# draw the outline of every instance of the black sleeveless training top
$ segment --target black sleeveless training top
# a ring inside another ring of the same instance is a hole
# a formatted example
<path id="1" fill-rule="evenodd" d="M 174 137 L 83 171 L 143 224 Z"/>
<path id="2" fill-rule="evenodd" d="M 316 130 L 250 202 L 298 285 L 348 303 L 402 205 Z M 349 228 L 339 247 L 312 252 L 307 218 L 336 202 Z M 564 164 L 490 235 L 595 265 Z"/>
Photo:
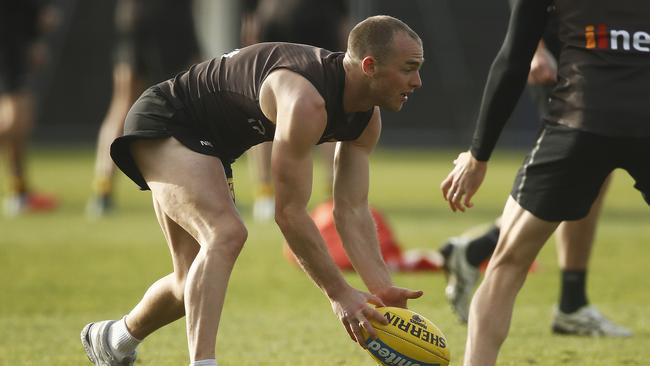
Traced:
<path id="1" fill-rule="evenodd" d="M 259 105 L 259 94 L 262 83 L 272 71 L 283 68 L 297 73 L 309 80 L 324 99 L 327 113 L 327 125 L 319 142 L 353 140 L 359 137 L 369 122 L 373 109 L 363 112 L 346 114 L 343 109 L 343 92 L 345 81 L 343 62 L 344 53 L 334 52 L 311 46 L 287 43 L 260 43 L 240 49 L 196 65 L 172 79 L 157 85 L 174 107 L 183 111 L 182 127 L 198 130 L 208 135 L 221 158 L 233 160 L 253 145 L 272 140 L 275 130 L 274 124 L 264 116 Z"/>

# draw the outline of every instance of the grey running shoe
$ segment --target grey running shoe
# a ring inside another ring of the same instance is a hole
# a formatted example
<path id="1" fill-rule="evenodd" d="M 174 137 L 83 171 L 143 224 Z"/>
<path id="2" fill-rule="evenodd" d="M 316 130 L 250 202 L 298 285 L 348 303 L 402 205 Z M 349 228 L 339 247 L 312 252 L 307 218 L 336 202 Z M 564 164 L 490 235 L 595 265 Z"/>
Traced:
<path id="1" fill-rule="evenodd" d="M 446 296 L 454 312 L 462 323 L 467 323 L 468 320 L 469 308 L 475 286 L 479 278 L 479 269 L 471 265 L 466 258 L 466 253 L 468 242 L 467 238 L 457 237 L 449 238 L 449 243 L 452 245 L 453 249 L 444 267 L 447 273 L 447 285 L 445 291 Z"/>
<path id="2" fill-rule="evenodd" d="M 97 366 L 131 366 L 133 365 L 137 355 L 135 352 L 121 360 L 117 359 L 110 348 L 108 337 L 108 332 L 109 328 L 116 320 L 107 320 L 94 323 L 90 323 L 85 326 L 81 333 L 81 341 L 85 351 L 90 361 Z"/>
<path id="3" fill-rule="evenodd" d="M 554 319 L 552 325 L 552 331 L 556 334 L 585 336 L 600 337 L 628 337 L 632 336 L 632 332 L 628 329 L 622 326 L 616 324 L 609 320 L 604 316 L 593 306 L 584 306 L 575 312 L 567 314 L 556 308 L 554 314 Z"/>

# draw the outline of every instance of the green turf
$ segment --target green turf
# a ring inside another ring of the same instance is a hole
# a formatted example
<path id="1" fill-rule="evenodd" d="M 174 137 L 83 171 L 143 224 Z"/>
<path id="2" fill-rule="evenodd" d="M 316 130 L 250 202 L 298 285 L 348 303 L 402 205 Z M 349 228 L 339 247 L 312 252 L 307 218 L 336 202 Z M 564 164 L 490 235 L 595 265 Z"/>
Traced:
<path id="1" fill-rule="evenodd" d="M 88 365 L 77 335 L 87 321 L 119 317 L 129 310 L 150 283 L 171 270 L 167 250 L 151 209 L 149 193 L 140 193 L 130 181 L 119 178 L 117 199 L 119 213 L 102 221 L 88 221 L 83 214 L 93 167 L 91 150 L 82 148 L 62 150 L 47 149 L 33 152 L 30 171 L 39 189 L 58 194 L 63 203 L 58 211 L 52 215 L 0 220 L 0 366 L 29 365 Z M 549 331 L 551 310 L 558 292 L 558 276 L 554 247 L 550 242 L 540 255 L 538 271 L 531 275 L 517 302 L 510 336 L 503 349 L 499 365 L 648 365 L 650 357 L 650 317 L 647 310 L 650 299 L 646 269 L 650 255 L 650 214 L 626 173 L 619 172 L 606 203 L 589 278 L 590 298 L 609 317 L 634 329 L 635 337 L 626 340 L 592 339 L 552 336 Z M 218 341 L 219 365 L 305 365 L 374 365 L 370 358 L 349 339 L 331 311 L 327 301 L 301 271 L 287 264 L 281 253 L 282 236 L 273 224 L 255 224 L 250 217 L 251 192 L 245 160 L 235 164 L 236 186 L 240 209 L 249 229 L 249 240 L 232 275 Z M 435 248 L 448 236 L 454 235 L 475 224 L 487 222 L 499 214 L 523 152 L 502 153 L 495 155 L 482 190 L 475 200 L 476 207 L 466 214 L 451 213 L 441 198 L 438 187 L 451 165 L 455 152 L 380 150 L 373 159 L 371 202 L 385 213 L 403 246 Z M 466 329 L 457 323 L 443 298 L 444 278 L 439 274 L 402 274 L 394 276 L 399 285 L 425 290 L 425 297 L 410 306 L 435 322 L 448 336 L 454 365 L 461 365 Z M 183 322 L 177 322 L 151 336 L 140 348 L 139 365 L 187 365 L 187 353 Z M 323 197 L 323 186 L 317 177 L 314 203 Z M 353 275 L 347 276 L 356 286 L 361 282 Z"/>

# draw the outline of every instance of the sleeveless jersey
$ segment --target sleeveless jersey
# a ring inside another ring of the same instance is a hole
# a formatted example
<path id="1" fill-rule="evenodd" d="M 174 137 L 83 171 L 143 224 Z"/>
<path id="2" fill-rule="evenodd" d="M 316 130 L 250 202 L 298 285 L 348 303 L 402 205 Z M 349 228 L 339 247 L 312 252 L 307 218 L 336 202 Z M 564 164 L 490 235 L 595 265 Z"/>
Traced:
<path id="1" fill-rule="evenodd" d="M 259 103 L 259 93 L 263 82 L 270 73 L 279 69 L 289 69 L 310 81 L 326 102 L 327 124 L 319 142 L 353 140 L 359 137 L 369 122 L 373 110 L 347 114 L 343 111 L 343 92 L 345 81 L 343 62 L 344 54 L 311 46 L 287 43 L 262 43 L 246 47 L 196 65 L 172 79 L 156 85 L 183 117 L 175 120 L 179 128 L 195 130 L 210 137 L 217 152 L 222 159 L 232 161 L 253 145 L 274 139 L 275 125 L 262 113 Z"/>
<path id="2" fill-rule="evenodd" d="M 560 40 L 563 46 L 558 67 L 558 82 L 552 93 L 549 106 L 549 121 L 606 136 L 650 137 L 650 32 L 650 2 L 646 0 L 622 0 L 618 1 L 596 0 L 555 0 Z"/>

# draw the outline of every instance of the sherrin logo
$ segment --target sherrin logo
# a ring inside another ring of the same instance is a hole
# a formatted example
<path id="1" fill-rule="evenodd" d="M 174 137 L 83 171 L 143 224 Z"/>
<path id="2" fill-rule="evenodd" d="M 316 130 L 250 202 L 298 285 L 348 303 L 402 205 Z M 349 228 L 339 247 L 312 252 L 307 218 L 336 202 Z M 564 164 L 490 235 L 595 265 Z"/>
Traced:
<path id="1" fill-rule="evenodd" d="M 643 31 L 629 32 L 625 30 L 621 30 L 609 29 L 606 24 L 600 24 L 596 25 L 587 25 L 585 28 L 585 47 L 588 49 L 600 49 L 623 50 L 628 51 L 632 49 L 642 52 L 650 52 L 650 34 Z"/>
<path id="2" fill-rule="evenodd" d="M 388 320 L 389 324 L 396 328 L 402 332 L 406 333 L 440 348 L 446 348 L 447 346 L 445 338 L 437 335 L 428 330 L 426 325 L 423 319 L 416 315 L 407 320 L 403 319 L 398 315 L 388 311 L 384 313 L 384 317 Z"/>
<path id="3" fill-rule="evenodd" d="M 438 364 L 422 363 L 422 362 L 415 360 L 396 351 L 378 339 L 369 339 L 367 343 L 367 347 L 369 351 L 386 365 L 405 366 L 441 366 Z"/>

